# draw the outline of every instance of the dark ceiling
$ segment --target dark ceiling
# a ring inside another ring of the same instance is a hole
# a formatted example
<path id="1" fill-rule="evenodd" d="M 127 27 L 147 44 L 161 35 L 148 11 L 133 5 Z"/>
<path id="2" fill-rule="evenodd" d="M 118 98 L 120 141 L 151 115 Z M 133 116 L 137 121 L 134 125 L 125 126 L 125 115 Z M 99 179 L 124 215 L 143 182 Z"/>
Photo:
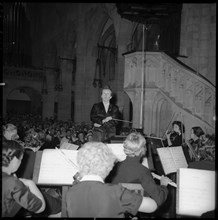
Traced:
<path id="1" fill-rule="evenodd" d="M 168 18 L 176 15 L 180 15 L 181 13 L 182 8 L 182 4 L 174 3 L 175 4 L 165 3 L 152 4 L 136 3 L 118 3 L 116 4 L 118 13 L 120 14 L 122 18 L 128 19 L 128 20 L 140 23 L 156 23 L 160 21 L 162 19 Z"/>

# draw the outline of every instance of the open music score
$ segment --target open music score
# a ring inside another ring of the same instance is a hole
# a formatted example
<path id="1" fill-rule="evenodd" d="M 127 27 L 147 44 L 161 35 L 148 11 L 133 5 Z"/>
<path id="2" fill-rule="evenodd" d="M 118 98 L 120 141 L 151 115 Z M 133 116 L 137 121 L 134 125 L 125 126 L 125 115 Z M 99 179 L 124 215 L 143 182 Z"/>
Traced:
<path id="1" fill-rule="evenodd" d="M 111 144 L 107 144 L 107 145 L 110 149 L 112 152 L 116 157 L 118 161 L 122 161 L 126 159 L 126 154 L 124 153 L 123 144 L 124 143 L 109 143 Z"/>
<path id="2" fill-rule="evenodd" d="M 107 146 L 111 149 L 112 153 L 116 156 L 117 160 L 120 162 L 126 159 L 126 154 L 124 153 L 123 144 L 124 143 L 114 143 L 112 144 L 107 144 Z M 146 157 L 144 157 L 142 162 L 142 166 L 143 165 L 148 168 L 150 169 L 148 161 L 148 158 Z"/>
<path id="3" fill-rule="evenodd" d="M 55 148 L 60 155 L 69 163 L 76 169 L 78 169 L 78 166 L 69 158 L 68 157 L 64 152 L 62 149 L 58 149 L 57 147 Z"/>
<path id="4" fill-rule="evenodd" d="M 177 172 L 177 185 L 178 185 L 176 193 L 176 212 L 178 215 L 199 216 L 206 212 L 215 210 L 216 198 L 216 188 L 215 171 L 204 170 L 187 168 L 180 168 Z"/>
<path id="5" fill-rule="evenodd" d="M 163 167 L 164 172 L 166 175 L 171 173 L 178 172 L 176 171 L 180 168 L 187 168 L 188 165 L 182 148 L 181 146 L 177 146 L 175 147 L 171 147 L 157 148 L 157 150 L 161 163 Z"/>
<path id="6" fill-rule="evenodd" d="M 60 149 L 74 150 L 78 150 L 79 146 L 79 145 L 72 144 L 67 142 L 65 142 L 61 144 Z"/>
<path id="7" fill-rule="evenodd" d="M 78 150 L 54 149 L 46 149 L 42 151 L 41 160 L 39 166 L 39 168 L 38 177 L 35 177 L 34 181 L 38 184 L 45 185 L 72 185 L 73 181 L 74 181 L 73 177 L 78 171 L 76 159 Z"/>

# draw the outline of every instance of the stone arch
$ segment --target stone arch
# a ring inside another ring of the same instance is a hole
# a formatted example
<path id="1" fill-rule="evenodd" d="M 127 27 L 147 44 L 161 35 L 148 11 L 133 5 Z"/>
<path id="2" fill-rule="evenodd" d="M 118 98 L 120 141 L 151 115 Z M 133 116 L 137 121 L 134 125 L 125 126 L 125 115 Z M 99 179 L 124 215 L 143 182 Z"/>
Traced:
<path id="1" fill-rule="evenodd" d="M 102 11 L 100 8 L 96 8 L 95 17 L 87 18 L 86 18 L 92 26 L 90 27 L 89 27 L 88 31 L 87 36 L 89 36 L 89 38 L 87 38 L 87 43 L 86 41 L 87 47 L 86 45 L 87 50 L 86 51 L 87 55 L 97 56 L 97 44 L 98 42 L 105 25 L 107 22 L 109 18 L 109 17 L 106 13 L 102 13 Z M 92 21 L 89 20 L 90 18 Z"/>
<path id="2" fill-rule="evenodd" d="M 13 109 L 14 109 L 14 111 L 18 113 L 24 113 L 29 112 L 35 114 L 42 114 L 42 98 L 41 94 L 38 90 L 33 87 L 27 86 L 17 85 L 19 86 L 14 87 L 9 90 L 8 91 L 6 98 L 6 104 L 5 109 L 6 107 L 6 112 L 8 112 Z M 23 93 L 23 96 L 16 96 L 16 99 L 13 95 L 14 92 L 15 94 L 18 90 L 18 93 Z M 29 98 L 27 98 L 25 99 L 24 96 Z M 17 107 L 14 108 L 13 105 Z M 12 99 L 9 98 L 11 97 Z"/>
<path id="3" fill-rule="evenodd" d="M 163 137 L 164 133 L 166 130 L 168 126 L 173 114 L 173 110 L 171 105 L 169 101 L 160 93 L 157 93 L 157 94 L 154 100 L 152 108 L 153 115 L 152 118 L 152 124 L 151 129 L 152 133 L 154 133 L 159 137 Z"/>
<path id="4" fill-rule="evenodd" d="M 133 117 L 133 104 L 130 98 L 126 92 L 123 92 L 123 104 L 120 108 L 121 116 L 122 114 L 122 119 L 126 120 L 127 121 L 131 121 L 132 123 Z M 127 126 L 130 127 L 133 125 L 127 122 L 125 122 L 124 121 L 123 126 Z"/>

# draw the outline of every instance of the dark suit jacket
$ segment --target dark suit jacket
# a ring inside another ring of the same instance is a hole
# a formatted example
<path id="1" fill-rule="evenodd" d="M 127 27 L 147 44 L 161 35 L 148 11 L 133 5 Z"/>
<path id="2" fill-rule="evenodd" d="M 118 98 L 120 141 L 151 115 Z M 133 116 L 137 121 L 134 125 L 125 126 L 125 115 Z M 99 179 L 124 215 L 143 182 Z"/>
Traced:
<path id="1" fill-rule="evenodd" d="M 115 119 L 119 119 L 119 108 L 115 105 L 111 103 L 110 104 L 108 110 L 108 112 L 106 113 L 103 102 L 99 102 L 99 103 L 94 104 L 91 110 L 90 117 L 91 121 L 94 123 L 100 124 L 102 126 L 98 129 L 106 133 L 106 136 L 107 138 L 112 136 L 116 134 L 116 127 L 118 123 L 119 122 L 115 120 L 111 120 L 103 124 L 102 121 L 104 119 L 109 116 L 110 116 Z"/>

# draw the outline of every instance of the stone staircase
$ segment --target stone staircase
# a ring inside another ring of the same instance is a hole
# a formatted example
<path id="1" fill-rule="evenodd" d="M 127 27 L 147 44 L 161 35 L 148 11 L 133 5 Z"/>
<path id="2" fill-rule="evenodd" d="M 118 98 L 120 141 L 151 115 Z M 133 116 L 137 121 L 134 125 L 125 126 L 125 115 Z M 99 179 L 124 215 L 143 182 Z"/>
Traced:
<path id="1" fill-rule="evenodd" d="M 133 126 L 138 127 L 143 126 L 145 133 L 154 133 L 158 135 L 163 135 L 166 126 L 170 121 L 173 115 L 179 113 L 180 117 L 173 120 L 183 120 L 183 121 L 187 130 L 194 126 L 200 126 L 208 133 L 215 133 L 215 86 L 202 76 L 198 74 L 193 70 L 185 65 L 181 62 L 169 56 L 163 52 L 133 52 L 133 53 L 124 54 L 125 58 L 124 90 L 129 96 L 133 105 Z M 139 118 L 140 112 L 143 108 L 143 114 Z M 143 106 L 141 103 L 142 98 L 143 96 Z M 187 131 L 187 136 L 190 134 Z"/>

